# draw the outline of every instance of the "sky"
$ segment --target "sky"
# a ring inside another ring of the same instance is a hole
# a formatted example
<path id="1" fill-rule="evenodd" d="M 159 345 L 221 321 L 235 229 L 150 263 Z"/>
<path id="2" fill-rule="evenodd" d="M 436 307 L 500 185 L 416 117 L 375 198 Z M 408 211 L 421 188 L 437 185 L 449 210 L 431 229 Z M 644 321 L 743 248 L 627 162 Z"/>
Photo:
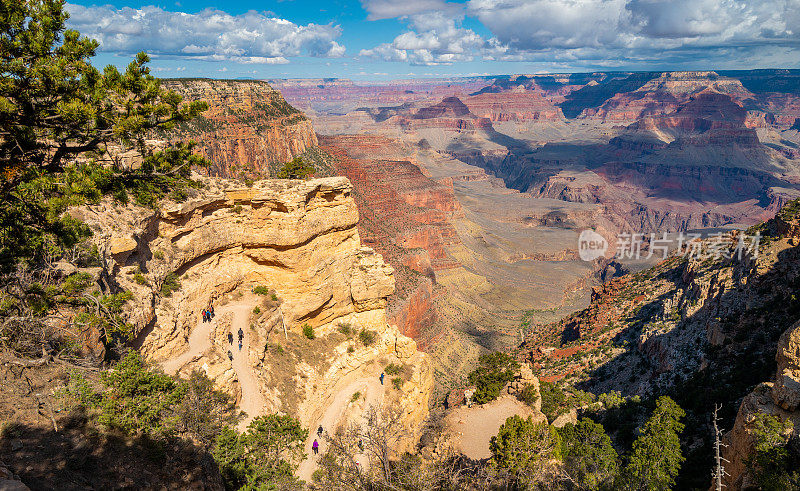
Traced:
<path id="1" fill-rule="evenodd" d="M 707 70 L 767 68 L 800 68 L 800 0 L 350 0 L 281 0 L 277 1 L 225 0 L 114 0 L 104 4 L 70 0 L 66 7 L 71 15 L 67 25 L 100 42 L 94 64 L 125 66 L 136 52 L 145 51 L 152 57 L 151 68 L 157 77 L 269 78 L 312 78 L 331 77 L 361 80 L 511 74 L 657 70 Z"/>

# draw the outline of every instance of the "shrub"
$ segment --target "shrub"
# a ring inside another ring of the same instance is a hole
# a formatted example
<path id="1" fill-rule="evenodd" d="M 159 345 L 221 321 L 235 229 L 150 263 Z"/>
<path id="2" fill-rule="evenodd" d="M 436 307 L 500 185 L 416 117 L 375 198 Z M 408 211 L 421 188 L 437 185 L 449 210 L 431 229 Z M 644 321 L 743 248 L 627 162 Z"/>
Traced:
<path id="1" fill-rule="evenodd" d="M 284 164 L 282 168 L 278 171 L 277 176 L 280 179 L 303 179 L 317 171 L 312 164 L 304 162 L 303 158 L 298 156 L 291 161 Z"/>
<path id="2" fill-rule="evenodd" d="M 278 301 L 278 297 L 276 293 L 272 293 L 271 296 L 271 300 L 274 301 Z"/>
<path id="3" fill-rule="evenodd" d="M 231 427 L 226 427 L 216 440 L 212 454 L 219 467 L 226 489 L 298 489 L 300 484 L 294 474 L 298 464 L 302 457 L 304 442 L 308 435 L 308 431 L 302 427 L 297 420 L 288 415 L 282 416 L 272 414 L 255 418 L 248 427 L 246 434 L 238 434 Z"/>
<path id="4" fill-rule="evenodd" d="M 348 345 L 347 352 L 349 354 L 351 354 L 355 352 L 355 348 L 351 345 L 349 347 Z"/>
<path id="5" fill-rule="evenodd" d="M 468 377 L 470 383 L 476 386 L 474 397 L 475 402 L 482 404 L 495 400 L 499 395 L 503 387 L 509 382 L 513 380 L 515 371 L 519 368 L 519 363 L 508 354 L 500 352 L 480 355 L 478 366 Z"/>
<path id="6" fill-rule="evenodd" d="M 508 418 L 500 428 L 497 435 L 490 440 L 490 449 L 492 454 L 491 461 L 492 465 L 507 472 L 519 482 L 519 486 L 513 486 L 513 488 L 536 488 L 535 478 L 529 477 L 539 474 L 549 461 L 561 458 L 560 451 L 560 438 L 554 427 L 541 423 L 534 422 L 530 416 L 526 419 L 516 415 Z M 529 481 L 534 478 L 534 482 Z"/>
<path id="7" fill-rule="evenodd" d="M 536 403 L 540 398 L 535 386 L 531 385 L 526 385 L 523 390 L 517 393 L 517 398 L 529 406 L 534 407 Z"/>
<path id="8" fill-rule="evenodd" d="M 253 314 L 258 315 L 261 313 L 261 310 L 259 306 L 257 306 L 253 308 Z"/>
<path id="9" fill-rule="evenodd" d="M 102 394 L 99 404 L 100 409 L 99 422 L 107 427 L 120 429 L 128 434 L 144 433 L 156 436 L 168 436 L 176 434 L 178 419 L 173 406 L 181 401 L 186 391 L 186 387 L 178 384 L 174 379 L 161 373 L 151 372 L 146 369 L 138 351 L 129 351 L 127 355 L 115 366 L 115 370 L 101 373 L 102 384 L 109 389 Z"/>
<path id="10" fill-rule="evenodd" d="M 147 285 L 148 283 L 147 279 L 145 277 L 141 272 L 137 271 L 134 275 L 133 279 L 137 284 L 142 285 Z"/>
<path id="11" fill-rule="evenodd" d="M 377 333 L 374 331 L 366 330 L 362 330 L 359 334 L 359 339 L 363 345 L 368 346 L 372 345 L 375 341 L 377 337 Z"/>
<path id="12" fill-rule="evenodd" d="M 755 477 L 760 489 L 769 490 L 795 489 L 800 479 L 800 452 L 798 452 L 798 442 L 789 440 L 786 435 L 792 428 L 791 421 L 783 421 L 771 415 L 758 413 L 752 425 L 755 442 L 755 454 L 747 463 L 749 467 L 755 469 Z"/>
<path id="13" fill-rule="evenodd" d="M 164 279 L 161 288 L 161 295 L 165 297 L 170 297 L 173 292 L 179 291 L 181 287 L 179 277 L 174 273 L 168 273 Z"/>
<path id="14" fill-rule="evenodd" d="M 393 387 L 397 390 L 399 390 L 402 388 L 403 382 L 402 378 L 398 377 L 396 377 L 392 379 L 392 383 Z"/>
<path id="15" fill-rule="evenodd" d="M 352 396 L 350 401 L 353 402 L 355 402 L 359 400 L 361 396 L 361 392 L 360 391 L 356 391 Z"/>
<path id="16" fill-rule="evenodd" d="M 386 366 L 384 371 L 389 375 L 398 375 L 402 372 L 402 367 L 403 366 L 392 363 L 391 363 Z"/>
<path id="17" fill-rule="evenodd" d="M 163 260 L 165 256 L 164 255 L 163 251 L 159 250 L 157 250 L 153 252 L 153 256 L 154 258 L 159 260 Z"/>
<path id="18" fill-rule="evenodd" d="M 259 285 L 260 286 L 255 286 L 251 289 L 254 294 L 261 295 L 265 296 L 269 294 L 269 289 L 268 287 Z"/>
<path id="19" fill-rule="evenodd" d="M 306 323 L 302 327 L 302 331 L 304 336 L 310 340 L 312 340 L 316 338 L 313 327 Z"/>
<path id="20" fill-rule="evenodd" d="M 354 331 L 350 324 L 348 323 L 340 323 L 337 327 L 338 332 L 350 338 L 354 335 Z"/>

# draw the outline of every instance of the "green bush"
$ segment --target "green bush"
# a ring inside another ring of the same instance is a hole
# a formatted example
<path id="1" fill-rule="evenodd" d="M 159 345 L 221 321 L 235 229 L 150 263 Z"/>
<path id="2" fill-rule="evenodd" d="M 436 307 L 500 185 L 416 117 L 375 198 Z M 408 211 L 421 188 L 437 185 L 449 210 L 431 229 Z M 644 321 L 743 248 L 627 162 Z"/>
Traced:
<path id="1" fill-rule="evenodd" d="M 371 346 L 376 340 L 378 334 L 374 331 L 366 330 L 362 330 L 359 334 L 359 339 L 364 346 Z"/>
<path id="2" fill-rule="evenodd" d="M 540 398 L 535 386 L 531 385 L 526 385 L 523 390 L 517 393 L 517 398 L 529 406 L 534 407 L 536 403 Z"/>
<path id="3" fill-rule="evenodd" d="M 178 429 L 179 417 L 174 407 L 183 399 L 186 392 L 186 386 L 178 383 L 169 376 L 147 370 L 138 352 L 130 351 L 112 370 L 101 373 L 102 384 L 108 389 L 101 394 L 99 405 L 100 410 L 99 421 L 104 426 L 121 430 L 128 434 L 143 433 L 158 437 L 174 435 Z"/>
<path id="4" fill-rule="evenodd" d="M 295 157 L 292 161 L 288 162 L 278 171 L 277 176 L 280 179 L 303 179 L 317 171 L 316 170 L 313 165 L 305 162 L 301 157 Z"/>
<path id="5" fill-rule="evenodd" d="M 479 356 L 479 365 L 474 371 L 469 374 L 468 379 L 470 383 L 476 386 L 476 390 L 474 396 L 474 401 L 480 404 L 486 403 L 496 399 L 500 394 L 500 392 L 507 383 L 513 380 L 515 372 L 519 369 L 519 363 L 508 354 L 500 352 L 486 354 Z"/>
<path id="6" fill-rule="evenodd" d="M 351 402 L 354 402 L 358 401 L 361 397 L 361 393 L 360 391 L 356 391 L 351 397 Z"/>
<path id="7" fill-rule="evenodd" d="M 280 416 L 275 414 L 256 417 L 248 427 L 246 433 L 240 434 L 227 426 L 216 439 L 212 454 L 220 470 L 226 489 L 299 489 L 301 484 L 294 475 L 298 464 L 303 457 L 303 446 L 308 433 L 297 420 L 288 415 Z"/>
<path id="8" fill-rule="evenodd" d="M 393 387 L 397 390 L 401 390 L 403 383 L 403 379 L 399 377 L 394 377 L 396 378 L 392 378 L 392 383 Z"/>
<path id="9" fill-rule="evenodd" d="M 316 338 L 313 327 L 306 323 L 302 327 L 302 331 L 304 336 L 310 340 L 312 340 Z"/>
<path id="10" fill-rule="evenodd" d="M 628 461 L 615 486 L 619 488 L 632 489 L 673 489 L 682 463 L 685 459 L 682 454 L 679 435 L 685 427 L 680 421 L 686 414 L 669 396 L 660 396 L 656 403 L 656 407 L 650 417 L 640 429 L 638 438 L 634 441 Z"/>
<path id="11" fill-rule="evenodd" d="M 260 286 L 255 286 L 251 289 L 254 294 L 261 295 L 265 296 L 269 294 L 269 289 L 268 287 L 259 285 Z"/>
<path id="12" fill-rule="evenodd" d="M 792 423 L 788 421 L 783 421 L 771 415 L 759 413 L 751 425 L 753 435 L 755 439 L 755 454 L 747 463 L 749 467 L 755 470 L 755 477 L 760 489 L 771 491 L 797 489 L 800 481 L 800 455 L 797 437 L 792 437 L 796 440 L 792 443 L 787 435 L 792 430 Z"/>
<path id="13" fill-rule="evenodd" d="M 259 306 L 255 306 L 252 311 L 254 315 L 259 315 L 261 312 L 261 310 Z"/>
<path id="14" fill-rule="evenodd" d="M 402 372 L 402 367 L 403 366 L 392 363 L 391 363 L 386 366 L 384 371 L 389 375 L 398 375 Z"/>
<path id="15" fill-rule="evenodd" d="M 133 279 L 137 284 L 142 285 L 147 285 L 148 283 L 147 279 L 145 277 L 141 272 L 137 271 L 134 275 Z"/>
<path id="16" fill-rule="evenodd" d="M 168 273 L 164 279 L 161 288 L 161 295 L 165 297 L 170 297 L 172 293 L 180 290 L 181 286 L 180 281 L 178 277 L 175 273 Z"/>
<path id="17" fill-rule="evenodd" d="M 338 332 L 339 332 L 349 338 L 351 338 L 354 334 L 355 333 L 353 329 L 349 323 L 340 323 L 337 327 Z"/>
<path id="18" fill-rule="evenodd" d="M 490 440 L 490 448 L 492 456 L 490 461 L 491 465 L 508 473 L 514 482 L 509 483 L 512 489 L 521 489 L 536 488 L 535 475 L 539 474 L 542 467 L 554 460 L 560 460 L 560 438 L 555 428 L 543 423 L 534 422 L 530 416 L 526 419 L 515 415 L 508 418 L 500 428 L 497 435 Z"/>

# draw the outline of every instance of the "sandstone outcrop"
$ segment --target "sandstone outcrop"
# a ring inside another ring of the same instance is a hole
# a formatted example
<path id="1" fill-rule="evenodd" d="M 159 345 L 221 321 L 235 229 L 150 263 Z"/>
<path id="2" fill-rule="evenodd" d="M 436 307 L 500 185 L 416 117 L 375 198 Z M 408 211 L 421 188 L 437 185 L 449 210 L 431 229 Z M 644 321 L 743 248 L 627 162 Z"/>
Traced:
<path id="1" fill-rule="evenodd" d="M 274 174 L 274 167 L 289 160 L 318 144 L 311 122 L 304 114 L 287 103 L 279 92 L 263 81 L 243 81 L 200 79 L 171 79 L 162 82 L 165 87 L 183 96 L 186 101 L 205 100 L 209 105 L 209 109 L 195 120 L 181 125 L 174 134 L 177 140 L 193 139 L 199 143 L 199 150 L 212 164 L 209 172 L 213 175 L 224 177 L 268 177 Z"/>
<path id="2" fill-rule="evenodd" d="M 725 442 L 728 446 L 723 449 L 723 455 L 728 461 L 725 465 L 726 476 L 724 482 L 726 489 L 745 489 L 753 485 L 753 469 L 749 462 L 754 458 L 756 441 L 753 432 L 753 425 L 760 414 L 774 417 L 788 426 L 786 437 L 800 434 L 800 321 L 783 334 L 780 339 L 776 356 L 777 368 L 773 382 L 762 383 L 744 398 L 739 408 L 733 428 L 725 437 Z"/>
<path id="3" fill-rule="evenodd" d="M 277 180 L 257 181 L 250 188 L 233 181 L 203 178 L 203 188 L 185 201 L 154 210 L 108 203 L 75 209 L 71 212 L 91 226 L 104 263 L 104 269 L 114 288 L 132 291 L 137 302 L 129 307 L 128 320 L 134 325 L 140 351 L 154 363 L 168 362 L 188 352 L 190 334 L 199 324 L 201 310 L 212 304 L 222 312 L 230 306 L 240 312 L 251 312 L 249 319 L 236 320 L 250 326 L 245 368 L 253 373 L 264 402 L 263 411 L 295 413 L 305 425 L 312 424 L 334 397 L 351 383 L 363 379 L 377 380 L 380 364 L 393 363 L 406 367 L 407 378 L 392 400 L 403 408 L 413 441 L 427 413 L 433 382 L 431 365 L 426 356 L 418 351 L 415 343 L 386 322 L 386 299 L 394 290 L 394 272 L 372 248 L 362 246 L 357 226 L 359 217 L 350 182 L 343 177 L 306 181 Z M 240 381 L 225 354 L 233 317 L 219 315 L 210 334 L 211 343 L 206 351 L 179 362 L 180 374 L 201 368 L 223 389 L 241 399 Z M 309 341 L 301 332 L 305 326 L 313 330 L 319 341 Z M 370 333 L 368 343 L 352 337 L 361 331 Z M 266 297 L 252 293 L 255 286 L 270 291 Z"/>

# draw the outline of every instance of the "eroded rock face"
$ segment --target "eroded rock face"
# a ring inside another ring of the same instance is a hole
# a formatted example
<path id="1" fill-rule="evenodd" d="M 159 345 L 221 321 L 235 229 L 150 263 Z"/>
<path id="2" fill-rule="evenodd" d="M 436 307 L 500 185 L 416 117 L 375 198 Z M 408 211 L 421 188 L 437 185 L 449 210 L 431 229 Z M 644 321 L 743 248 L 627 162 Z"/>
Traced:
<path id="1" fill-rule="evenodd" d="M 164 80 L 163 86 L 182 95 L 186 101 L 205 100 L 210 108 L 197 119 L 178 128 L 177 135 L 180 140 L 193 139 L 199 143 L 201 153 L 212 162 L 211 173 L 218 176 L 229 177 L 248 174 L 265 177 L 270 175 L 270 165 L 286 162 L 317 144 L 316 136 L 310 120 L 301 112 L 287 103 L 279 92 L 263 81 L 243 81 L 200 79 Z"/>
<path id="2" fill-rule="evenodd" d="M 414 342 L 386 323 L 386 297 L 394 291 L 394 272 L 372 248 L 362 247 L 356 226 L 359 216 L 348 179 L 339 177 L 307 181 L 264 180 L 247 187 L 230 180 L 203 179 L 204 188 L 182 203 L 151 211 L 133 205 L 122 208 L 110 203 L 76 209 L 71 212 L 95 229 L 95 239 L 112 286 L 131 291 L 136 299 L 127 315 L 134 326 L 141 352 L 154 363 L 169 363 L 189 352 L 190 334 L 199 327 L 200 311 L 212 304 L 222 312 L 209 332 L 210 347 L 172 368 L 182 374 L 200 368 L 223 389 L 240 399 L 240 382 L 226 354 L 234 320 L 226 304 L 247 314 L 249 348 L 244 366 L 253 373 L 264 402 L 264 412 L 282 411 L 297 415 L 304 424 L 313 424 L 334 396 L 352 381 L 371 376 L 376 382 L 380 363 L 395 362 L 405 367 L 407 377 L 393 400 L 405 409 L 405 420 L 416 436 L 427 413 L 433 382 L 432 370 L 426 355 L 419 353 Z M 268 351 L 276 336 L 297 352 L 297 357 L 279 357 Z M 369 345 L 337 332 L 346 324 L 355 333 L 365 330 L 375 334 Z M 304 347 L 301 331 L 308 324 L 322 341 Z M 266 287 L 275 295 L 258 296 L 251 293 L 255 286 Z M 180 286 L 169 296 L 163 285 L 177 282 Z M 304 353 L 318 348 L 324 352 Z"/>
<path id="3" fill-rule="evenodd" d="M 758 415 L 768 415 L 789 423 L 786 437 L 796 435 L 800 430 L 800 359 L 800 321 L 785 332 L 780 339 L 776 356 L 777 368 L 774 383 L 765 382 L 759 385 L 745 397 L 740 406 L 733 429 L 725 437 L 725 443 L 729 446 L 723 450 L 723 456 L 730 462 L 724 467 L 728 475 L 725 479 L 726 489 L 743 489 L 755 485 L 752 474 L 753 469 L 747 464 L 754 456 L 756 442 L 753 432 L 753 425 Z"/>

